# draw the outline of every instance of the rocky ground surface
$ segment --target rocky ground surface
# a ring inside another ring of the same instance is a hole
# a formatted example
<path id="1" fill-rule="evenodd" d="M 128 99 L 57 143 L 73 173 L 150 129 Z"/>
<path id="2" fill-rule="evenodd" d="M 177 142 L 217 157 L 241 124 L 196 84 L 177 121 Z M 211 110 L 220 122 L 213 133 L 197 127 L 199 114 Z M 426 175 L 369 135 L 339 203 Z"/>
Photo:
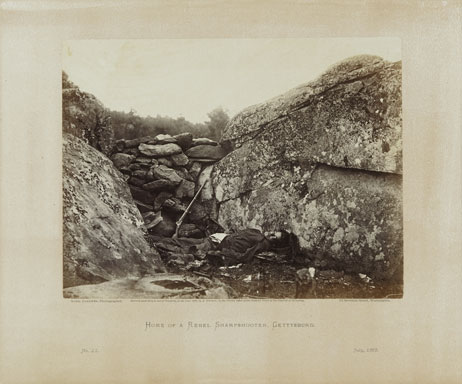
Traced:
<path id="1" fill-rule="evenodd" d="M 277 264 L 260 261 L 255 263 L 243 265 L 239 268 L 215 268 L 209 272 L 211 276 L 217 276 L 222 281 L 234 289 L 240 298 L 271 298 L 275 299 L 294 298 L 296 290 L 295 273 L 300 267 L 293 266 L 286 264 Z M 402 297 L 402 293 L 397 286 L 373 281 L 366 277 L 362 279 L 359 275 L 351 275 L 331 270 L 320 270 L 316 279 L 316 294 L 305 298 L 398 298 Z"/>
<path id="2" fill-rule="evenodd" d="M 229 298 L 249 298 L 262 299 L 269 298 L 273 299 L 294 298 L 296 291 L 296 271 L 307 266 L 294 263 L 288 259 L 286 255 L 266 252 L 256 255 L 250 263 L 243 263 L 225 266 L 215 262 L 203 254 L 191 252 L 180 252 L 170 239 L 153 238 L 150 243 L 155 244 L 168 271 L 173 274 L 182 275 L 187 279 L 203 278 L 218 283 L 222 283 L 228 287 Z M 402 298 L 402 285 L 396 282 L 375 281 L 365 274 L 351 274 L 330 269 L 316 269 L 316 284 L 315 294 L 303 297 L 307 299 L 317 298 Z M 206 298 L 204 292 L 199 292 L 192 297 L 201 298 Z M 185 240 L 180 238 L 180 242 Z"/>

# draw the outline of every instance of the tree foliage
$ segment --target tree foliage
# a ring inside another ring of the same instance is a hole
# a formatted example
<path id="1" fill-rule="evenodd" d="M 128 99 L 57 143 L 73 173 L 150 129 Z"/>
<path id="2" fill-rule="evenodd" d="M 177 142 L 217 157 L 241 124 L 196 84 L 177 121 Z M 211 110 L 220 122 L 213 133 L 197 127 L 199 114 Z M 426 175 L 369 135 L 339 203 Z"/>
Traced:
<path id="1" fill-rule="evenodd" d="M 81 138 L 94 147 L 106 154 L 110 153 L 115 140 L 124 139 L 133 139 L 146 136 L 154 136 L 158 134 L 167 134 L 174 135 L 186 132 L 192 133 L 195 138 L 202 137 L 207 137 L 213 140 L 219 141 L 225 127 L 229 120 L 228 112 L 220 106 L 208 113 L 209 120 L 202 123 L 193 123 L 182 117 L 174 118 L 161 115 L 142 117 L 133 109 L 129 112 L 113 111 L 108 109 L 94 96 L 81 90 L 69 80 L 67 74 L 63 72 L 62 82 L 63 102 L 63 130 Z"/>
<path id="2" fill-rule="evenodd" d="M 62 82 L 62 107 L 63 131 L 70 133 L 80 138 L 98 150 L 107 155 L 111 153 L 114 143 L 114 135 L 111 122 L 111 117 L 109 112 L 100 101 L 90 94 L 82 91 L 69 80 L 67 74 L 63 71 Z"/>
<path id="3" fill-rule="evenodd" d="M 206 123 L 209 131 L 209 135 L 208 137 L 217 141 L 220 141 L 223 132 L 230 119 L 226 111 L 220 106 L 211 111 L 208 115 L 210 121 Z"/>
<path id="4" fill-rule="evenodd" d="M 154 136 L 158 134 L 166 134 L 175 135 L 181 133 L 188 132 L 192 133 L 194 137 L 206 137 L 218 141 L 224 128 L 229 120 L 229 117 L 224 109 L 219 107 L 208 114 L 210 120 L 203 123 L 193 123 L 187 120 L 183 117 L 174 118 L 166 116 L 157 115 L 154 117 L 150 116 L 144 117 L 140 117 L 133 109 L 129 112 L 112 111 L 110 112 L 113 129 L 116 139 L 132 139 L 145 136 Z"/>

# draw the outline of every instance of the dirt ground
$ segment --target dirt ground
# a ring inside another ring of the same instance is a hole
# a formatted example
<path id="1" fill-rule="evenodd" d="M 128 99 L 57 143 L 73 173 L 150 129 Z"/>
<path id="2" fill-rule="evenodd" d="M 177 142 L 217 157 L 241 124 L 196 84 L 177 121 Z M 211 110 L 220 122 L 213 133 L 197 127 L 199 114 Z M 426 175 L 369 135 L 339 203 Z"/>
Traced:
<path id="1" fill-rule="evenodd" d="M 219 280 L 234 289 L 238 298 L 274 299 L 295 298 L 296 286 L 295 281 L 296 271 L 303 266 L 293 266 L 286 262 L 264 260 L 256 257 L 251 263 L 219 267 L 207 264 L 193 271 L 182 270 L 178 268 L 168 268 L 173 272 L 180 272 L 186 275 L 197 275 Z M 316 270 L 316 288 L 315 295 L 311 295 L 305 298 L 384 298 L 393 299 L 402 297 L 402 285 L 388 285 L 370 280 L 367 276 L 362 278 L 358 275 L 350 275 L 331 270 Z"/>

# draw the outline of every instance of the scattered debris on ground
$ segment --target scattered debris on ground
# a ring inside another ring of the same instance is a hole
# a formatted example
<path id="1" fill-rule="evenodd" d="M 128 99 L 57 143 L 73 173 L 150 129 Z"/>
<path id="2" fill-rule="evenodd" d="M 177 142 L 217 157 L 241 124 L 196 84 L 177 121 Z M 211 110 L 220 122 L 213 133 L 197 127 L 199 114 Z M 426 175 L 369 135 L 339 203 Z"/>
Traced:
<path id="1" fill-rule="evenodd" d="M 269 252 L 263 252 L 255 256 L 250 262 L 227 265 L 211 262 L 214 258 L 204 254 L 191 252 L 181 254 L 179 250 L 184 239 L 180 239 L 174 246 L 175 240 L 168 238 L 161 239 L 155 238 L 156 242 L 154 243 L 170 273 L 183 274 L 186 279 L 203 278 L 211 281 L 220 282 L 225 286 L 230 287 L 236 298 L 271 299 L 296 298 L 297 272 L 304 269 L 308 271 L 307 266 L 292 264 L 287 256 Z M 397 284 L 388 284 L 375 281 L 363 274 L 348 274 L 343 271 L 337 271 L 330 269 L 315 269 L 315 289 L 306 293 L 304 298 L 402 298 L 402 286 Z M 198 291 L 197 297 L 205 297 Z M 212 251 L 211 255 L 218 254 Z"/>

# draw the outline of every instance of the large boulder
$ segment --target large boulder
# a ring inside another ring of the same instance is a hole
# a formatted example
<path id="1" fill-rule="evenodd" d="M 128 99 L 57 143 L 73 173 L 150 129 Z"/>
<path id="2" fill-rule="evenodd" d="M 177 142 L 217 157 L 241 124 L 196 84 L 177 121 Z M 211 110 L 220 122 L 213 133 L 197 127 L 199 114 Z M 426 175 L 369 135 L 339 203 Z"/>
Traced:
<path id="1" fill-rule="evenodd" d="M 370 274 L 377 278 L 401 278 L 402 268 L 402 155 L 401 64 L 387 62 L 376 56 L 359 56 L 344 61 L 334 66 L 316 80 L 298 87 L 269 101 L 246 109 L 234 117 L 227 126 L 223 135 L 224 144 L 235 150 L 215 165 L 212 176 L 215 195 L 219 207 L 218 222 L 227 229 L 259 228 L 265 231 L 285 229 L 297 235 L 308 263 Z"/>
<path id="2" fill-rule="evenodd" d="M 64 287 L 107 281 L 115 278 L 138 277 L 146 273 L 156 273 L 164 269 L 158 253 L 150 248 L 144 237 L 142 218 L 133 200 L 129 189 L 122 176 L 109 159 L 83 141 L 66 133 L 63 140 L 63 219 Z"/>

